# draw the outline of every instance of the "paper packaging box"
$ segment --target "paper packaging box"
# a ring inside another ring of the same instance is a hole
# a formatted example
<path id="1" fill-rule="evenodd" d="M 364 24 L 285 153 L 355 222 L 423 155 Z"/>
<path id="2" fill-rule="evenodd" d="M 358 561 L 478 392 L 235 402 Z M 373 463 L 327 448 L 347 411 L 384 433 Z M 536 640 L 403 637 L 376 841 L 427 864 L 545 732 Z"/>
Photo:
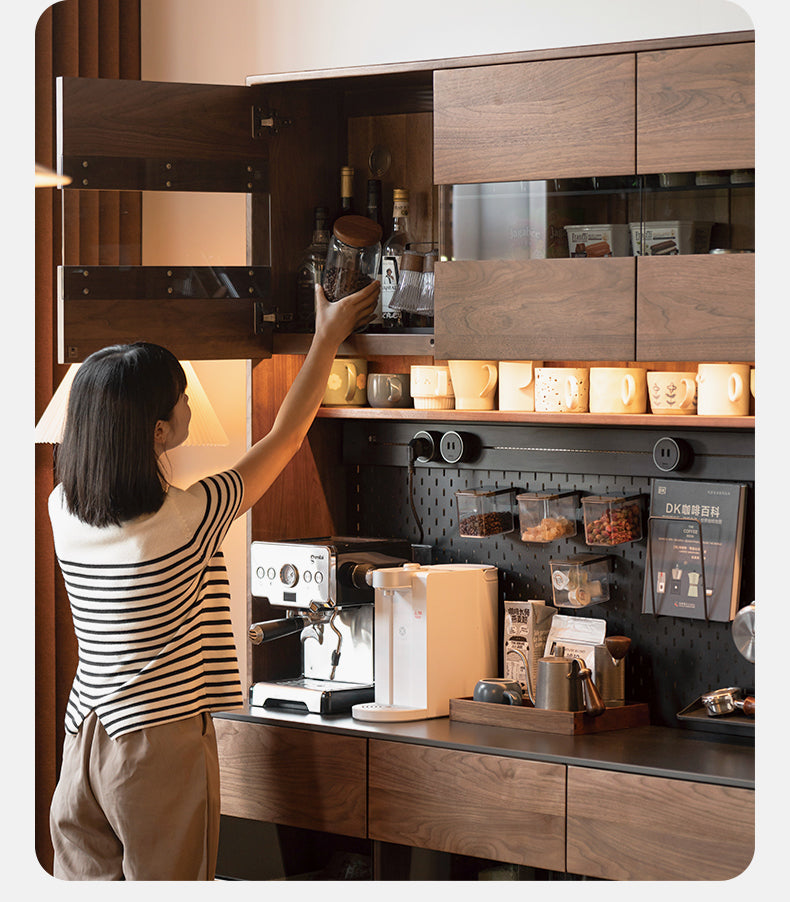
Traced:
<path id="1" fill-rule="evenodd" d="M 542 657 L 553 618 L 556 610 L 541 600 L 517 601 L 504 600 L 504 679 L 517 680 L 526 689 L 526 675 L 521 657 L 513 653 L 513 649 L 518 648 L 526 655 L 529 661 L 533 688 L 537 682 L 537 662 Z"/>
<path id="2" fill-rule="evenodd" d="M 602 646 L 606 633 L 606 621 L 602 619 L 580 617 L 558 614 L 553 618 L 546 642 L 545 655 L 553 655 L 557 647 L 564 647 L 565 656 L 578 658 L 591 670 L 593 679 L 599 689 L 596 670 L 602 666 L 603 656 L 596 654 L 596 646 Z"/>

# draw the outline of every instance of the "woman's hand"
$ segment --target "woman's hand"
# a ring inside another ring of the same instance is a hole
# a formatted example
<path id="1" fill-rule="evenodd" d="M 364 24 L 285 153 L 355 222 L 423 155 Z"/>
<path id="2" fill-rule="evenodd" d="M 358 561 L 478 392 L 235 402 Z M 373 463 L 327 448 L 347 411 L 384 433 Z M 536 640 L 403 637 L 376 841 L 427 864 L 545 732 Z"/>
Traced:
<path id="1" fill-rule="evenodd" d="M 375 280 L 362 289 L 338 301 L 328 302 L 321 286 L 316 284 L 315 295 L 316 325 L 315 331 L 316 337 L 333 343 L 336 348 L 354 331 L 367 325 L 374 319 L 381 282 Z"/>

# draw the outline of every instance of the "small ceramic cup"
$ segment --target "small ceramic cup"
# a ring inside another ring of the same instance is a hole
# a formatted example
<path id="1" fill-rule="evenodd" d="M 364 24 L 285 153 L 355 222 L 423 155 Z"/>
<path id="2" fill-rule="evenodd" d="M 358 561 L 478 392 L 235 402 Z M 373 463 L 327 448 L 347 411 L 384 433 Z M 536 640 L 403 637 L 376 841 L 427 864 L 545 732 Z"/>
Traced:
<path id="1" fill-rule="evenodd" d="M 589 370 L 585 367 L 540 367 L 536 369 L 535 386 L 535 410 L 545 412 L 586 412 L 589 404 Z"/>
<path id="2" fill-rule="evenodd" d="M 410 389 L 410 375 L 403 373 L 369 373 L 367 381 L 367 395 L 369 406 L 377 408 L 400 408 L 412 406 L 412 399 Z"/>
<path id="3" fill-rule="evenodd" d="M 507 411 L 535 411 L 535 368 L 543 366 L 543 361 L 499 361 L 499 409 Z"/>
<path id="4" fill-rule="evenodd" d="M 745 416 L 749 415 L 750 395 L 750 365 L 735 363 L 701 363 L 698 367 L 697 380 L 698 392 L 697 409 L 699 415 L 726 416 Z"/>
<path id="5" fill-rule="evenodd" d="M 322 402 L 324 406 L 362 406 L 366 404 L 367 362 L 364 358 L 345 358 L 337 357 L 333 362 Z"/>
<path id="6" fill-rule="evenodd" d="M 648 396 L 652 413 L 662 415 L 691 415 L 696 413 L 697 407 L 697 395 L 696 372 L 692 371 L 680 372 L 656 371 L 649 371 L 647 375 Z"/>
<path id="7" fill-rule="evenodd" d="M 410 367 L 410 386 L 415 408 L 422 409 L 450 409 L 454 407 L 455 399 L 451 374 L 448 366 L 440 365 L 415 365 Z"/>
<path id="8" fill-rule="evenodd" d="M 480 679 L 476 684 L 473 691 L 473 701 L 504 704 L 519 706 L 523 705 L 523 692 L 518 681 L 495 678 Z"/>
<path id="9" fill-rule="evenodd" d="M 635 367 L 590 367 L 590 386 L 589 409 L 591 413 L 607 413 L 624 414 L 645 413 L 647 406 L 646 370 Z"/>
<path id="10" fill-rule="evenodd" d="M 498 367 L 496 361 L 474 360 L 448 360 L 455 397 L 455 409 L 478 410 L 490 410 L 495 408 L 496 390 L 498 379 Z"/>

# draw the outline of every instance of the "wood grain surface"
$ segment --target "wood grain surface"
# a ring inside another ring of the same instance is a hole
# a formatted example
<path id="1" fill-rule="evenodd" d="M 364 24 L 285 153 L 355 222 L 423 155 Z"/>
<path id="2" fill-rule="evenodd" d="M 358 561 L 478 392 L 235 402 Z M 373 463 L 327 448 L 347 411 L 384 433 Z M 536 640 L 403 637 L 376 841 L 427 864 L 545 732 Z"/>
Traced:
<path id="1" fill-rule="evenodd" d="M 366 837 L 366 739 L 216 718 L 215 724 L 219 752 L 222 814 L 359 837 Z"/>
<path id="2" fill-rule="evenodd" d="M 369 775 L 369 832 L 372 839 L 558 870 L 565 868 L 565 767 L 561 765 L 371 739 Z"/>
<path id="3" fill-rule="evenodd" d="M 739 874 L 748 866 L 754 850 L 754 791 L 736 788 L 571 766 L 568 770 L 568 845 L 567 870 L 572 873 L 614 880 L 726 880 Z"/>

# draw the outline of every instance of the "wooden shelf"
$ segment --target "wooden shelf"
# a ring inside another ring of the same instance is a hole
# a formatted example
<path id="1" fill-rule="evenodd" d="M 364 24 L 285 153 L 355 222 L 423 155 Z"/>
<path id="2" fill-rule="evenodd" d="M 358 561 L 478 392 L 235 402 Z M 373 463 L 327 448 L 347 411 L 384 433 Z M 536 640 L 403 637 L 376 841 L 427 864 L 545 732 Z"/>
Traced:
<path id="1" fill-rule="evenodd" d="M 651 427 L 721 428 L 749 430 L 755 428 L 755 416 L 736 417 L 691 415 L 661 416 L 650 414 L 616 414 L 517 412 L 493 410 L 429 410 L 409 408 L 320 407 L 317 417 L 331 419 L 354 419 L 453 422 L 470 422 L 514 424 Z"/>

